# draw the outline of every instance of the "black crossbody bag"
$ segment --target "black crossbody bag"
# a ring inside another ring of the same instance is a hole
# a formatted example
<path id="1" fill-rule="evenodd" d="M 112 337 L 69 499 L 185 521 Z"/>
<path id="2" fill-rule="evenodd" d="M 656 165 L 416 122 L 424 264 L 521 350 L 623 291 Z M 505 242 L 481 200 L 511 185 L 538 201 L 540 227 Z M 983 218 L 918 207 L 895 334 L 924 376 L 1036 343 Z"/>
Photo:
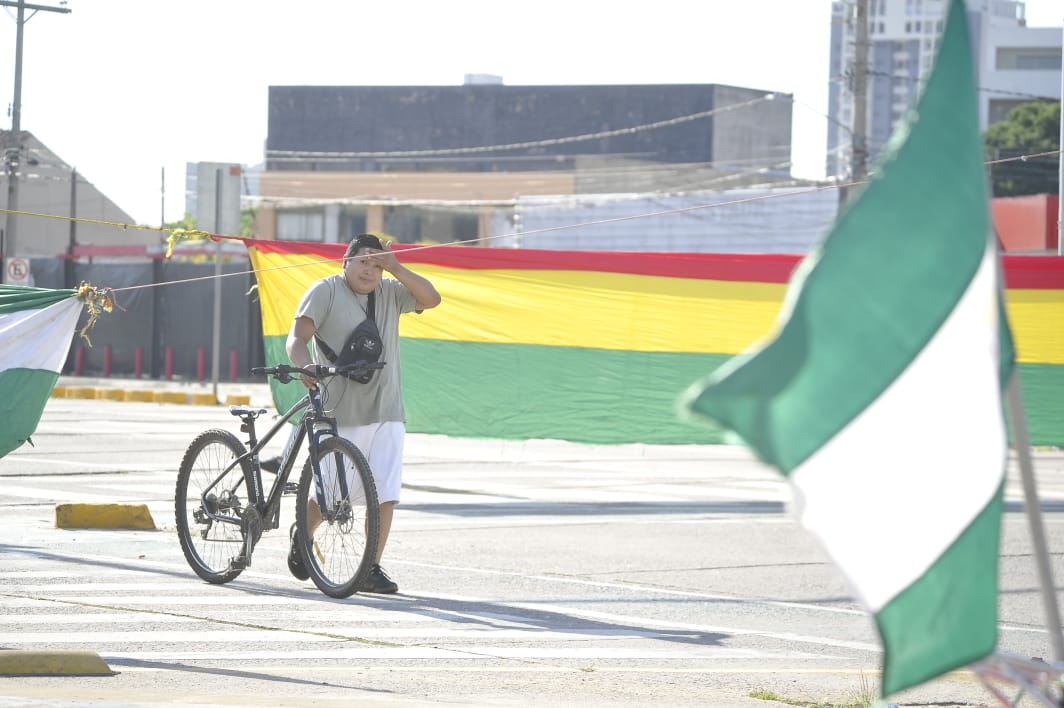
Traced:
<path id="1" fill-rule="evenodd" d="M 375 319 L 375 292 L 371 292 L 368 297 L 367 318 L 357 325 L 345 342 L 339 353 L 334 352 L 323 339 L 316 334 L 314 335 L 316 345 L 329 362 L 337 366 L 342 366 L 357 363 L 373 363 L 379 361 L 383 350 L 383 343 Z M 343 375 L 359 383 L 368 383 L 372 380 L 375 370 L 357 374 L 349 373 Z M 331 312 L 332 301 L 326 316 Z"/>

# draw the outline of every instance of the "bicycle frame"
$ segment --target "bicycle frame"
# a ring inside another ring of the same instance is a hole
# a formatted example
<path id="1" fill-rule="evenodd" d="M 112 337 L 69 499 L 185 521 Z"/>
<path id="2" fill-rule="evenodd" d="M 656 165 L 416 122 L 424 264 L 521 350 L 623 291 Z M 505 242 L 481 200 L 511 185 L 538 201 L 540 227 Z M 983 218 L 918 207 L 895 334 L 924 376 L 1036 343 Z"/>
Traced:
<path id="1" fill-rule="evenodd" d="M 248 433 L 248 451 L 231 462 L 211 485 L 205 488 L 201 496 L 202 510 L 214 521 L 238 525 L 242 524 L 241 518 L 212 512 L 207 497 L 232 469 L 248 459 L 251 464 L 250 497 L 249 501 L 270 529 L 279 528 L 280 500 L 286 489 L 287 481 L 304 440 L 309 440 L 310 458 L 316 480 L 320 478 L 321 473 L 316 454 L 321 438 L 329 435 L 337 436 L 336 419 L 325 415 L 319 390 L 315 388 L 289 409 L 261 438 L 257 437 L 255 427 L 255 416 L 242 416 L 242 430 Z M 290 420 L 301 413 L 305 413 L 301 421 L 295 438 L 285 451 L 275 479 L 268 496 L 265 494 L 258 454 Z M 316 490 L 320 509 L 326 509 L 323 491 L 319 483 Z M 338 475 L 344 497 L 348 493 L 346 475 Z M 245 482 L 241 476 L 236 485 Z"/>

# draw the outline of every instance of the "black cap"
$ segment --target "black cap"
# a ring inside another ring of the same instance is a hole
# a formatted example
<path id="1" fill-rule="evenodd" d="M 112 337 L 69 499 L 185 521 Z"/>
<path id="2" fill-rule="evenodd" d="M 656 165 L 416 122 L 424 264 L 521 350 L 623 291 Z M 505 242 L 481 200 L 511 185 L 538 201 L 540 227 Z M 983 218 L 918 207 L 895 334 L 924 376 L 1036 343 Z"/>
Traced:
<path id="1" fill-rule="evenodd" d="M 377 236 L 370 234 L 361 234 L 352 239 L 347 248 L 345 255 L 345 259 L 353 257 L 360 250 L 364 248 L 371 248 L 377 250 L 383 251 L 384 249 L 380 240 Z"/>

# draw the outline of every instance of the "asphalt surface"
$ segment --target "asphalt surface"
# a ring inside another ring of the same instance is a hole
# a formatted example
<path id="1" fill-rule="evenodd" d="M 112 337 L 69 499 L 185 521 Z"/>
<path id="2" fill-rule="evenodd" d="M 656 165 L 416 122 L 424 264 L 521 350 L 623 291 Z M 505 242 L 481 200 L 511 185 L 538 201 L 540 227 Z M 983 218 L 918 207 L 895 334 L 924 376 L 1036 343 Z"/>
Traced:
<path id="1" fill-rule="evenodd" d="M 252 567 L 226 586 L 205 585 L 190 571 L 181 554 L 173 521 L 173 490 L 180 456 L 195 433 L 212 426 L 240 431 L 223 406 L 53 398 L 33 440 L 0 461 L 0 651 L 100 657 L 111 674 L 63 673 L 0 676 L 0 705 L 420 705 L 757 706 L 861 703 L 874 696 L 881 653 L 871 621 L 853 600 L 841 575 L 786 510 L 788 491 L 783 482 L 741 448 L 726 446 L 589 446 L 550 441 L 469 440 L 408 435 L 403 497 L 384 565 L 400 586 L 400 594 L 332 600 L 286 573 L 284 532 L 265 534 Z M 1018 479 L 1010 470 L 1001 559 L 1000 647 L 1019 656 L 1052 658 Z M 144 504 L 157 530 L 56 528 L 57 504 Z M 898 705 L 989 705 L 995 702 L 970 671 L 958 671 L 890 699 Z M 1064 455 L 1047 449 L 1036 454 L 1045 527 L 1051 551 L 1064 545 Z M 268 403 L 266 386 L 238 385 L 220 390 Z M 112 386 L 160 386 L 155 382 L 88 382 Z M 905 523 L 887 510 L 871 523 Z M 1052 554 L 1054 574 L 1061 577 L 1061 554 Z"/>

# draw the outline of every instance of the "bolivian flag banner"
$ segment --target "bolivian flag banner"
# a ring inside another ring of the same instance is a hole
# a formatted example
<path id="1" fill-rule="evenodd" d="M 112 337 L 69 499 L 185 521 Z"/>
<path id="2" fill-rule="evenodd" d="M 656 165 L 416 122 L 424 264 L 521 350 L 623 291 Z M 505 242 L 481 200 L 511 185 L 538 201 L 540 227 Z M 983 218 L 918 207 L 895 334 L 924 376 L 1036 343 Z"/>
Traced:
<path id="1" fill-rule="evenodd" d="M 817 535 L 874 617 L 884 644 L 882 694 L 889 695 L 986 656 L 996 646 L 998 555 L 1006 443 L 1001 391 L 1013 367 L 1012 339 L 1004 312 L 996 243 L 990 218 L 971 57 L 963 1 L 952 0 L 936 64 L 913 116 L 900 132 L 869 186 L 843 215 L 822 245 L 803 262 L 789 292 L 777 333 L 761 347 L 726 364 L 690 390 L 685 401 L 692 416 L 729 426 L 790 481 L 801 522 Z"/>
<path id="2" fill-rule="evenodd" d="M 400 321 L 402 372 L 409 431 L 463 436 L 517 439 L 548 438 L 594 443 L 683 443 L 720 441 L 716 434 L 675 425 L 675 393 L 713 364 L 722 362 L 770 330 L 796 259 L 792 256 L 576 252 L 448 246 L 396 246 L 400 261 L 431 280 L 443 296 L 443 305 L 420 315 L 404 315 Z M 315 279 L 337 272 L 346 245 L 249 240 L 245 242 L 258 276 L 267 364 L 288 363 L 284 345 L 300 296 Z M 277 408 L 284 410 L 301 396 L 299 384 L 273 384 Z"/>
<path id="3" fill-rule="evenodd" d="M 497 249 L 454 246 L 396 247 L 402 261 L 431 278 L 445 299 L 438 309 L 401 318 L 404 390 L 410 431 L 470 437 L 549 438 L 592 443 L 694 443 L 723 441 L 721 430 L 675 425 L 675 393 L 770 332 L 783 303 L 787 282 L 800 260 L 798 255 L 758 254 L 626 253 Z M 1032 443 L 1064 446 L 1064 304 L 1064 258 L 1053 256 L 1006 256 L 1008 314 L 1014 333 Z M 246 244 L 257 271 L 267 363 L 288 363 L 284 343 L 300 296 L 315 279 L 338 271 L 345 244 L 247 240 Z M 273 384 L 275 401 L 282 411 L 299 399 L 302 386 Z M 907 260 L 923 250 L 916 247 L 899 257 Z"/>

